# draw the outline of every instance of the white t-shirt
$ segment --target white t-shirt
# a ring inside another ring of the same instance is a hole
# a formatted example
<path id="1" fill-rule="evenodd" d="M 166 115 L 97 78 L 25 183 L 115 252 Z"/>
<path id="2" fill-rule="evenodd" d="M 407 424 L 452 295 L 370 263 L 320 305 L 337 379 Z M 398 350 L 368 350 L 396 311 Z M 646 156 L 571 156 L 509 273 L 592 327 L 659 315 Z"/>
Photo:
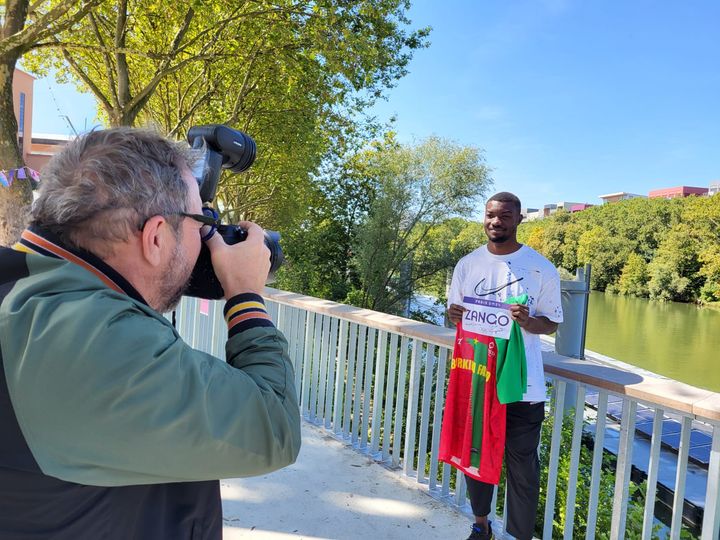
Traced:
<path id="1" fill-rule="evenodd" d="M 544 316 L 554 322 L 562 322 L 563 318 L 561 303 L 560 278 L 557 269 L 543 256 L 531 248 L 525 245 L 515 252 L 508 255 L 494 255 L 483 245 L 460 260 L 454 270 L 447 304 L 464 304 L 466 296 L 472 300 L 479 299 L 503 302 L 510 297 L 527 294 L 530 316 Z M 528 391 L 523 395 L 523 401 L 546 401 L 546 393 L 542 359 L 540 337 L 536 334 L 528 333 L 523 328 L 522 333 L 526 350 Z"/>

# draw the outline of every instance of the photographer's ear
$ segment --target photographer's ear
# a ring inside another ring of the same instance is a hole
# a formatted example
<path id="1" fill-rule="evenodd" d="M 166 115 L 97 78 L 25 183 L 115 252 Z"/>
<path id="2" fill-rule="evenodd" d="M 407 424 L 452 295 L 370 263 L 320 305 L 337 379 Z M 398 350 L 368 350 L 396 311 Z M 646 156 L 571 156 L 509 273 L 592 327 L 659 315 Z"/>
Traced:
<path id="1" fill-rule="evenodd" d="M 163 216 L 158 215 L 152 217 L 147 220 L 141 232 L 141 253 L 146 262 L 152 266 L 159 266 L 163 264 L 163 251 L 168 250 L 168 243 L 172 240 L 171 235 L 174 239 L 174 234 L 169 223 Z"/>

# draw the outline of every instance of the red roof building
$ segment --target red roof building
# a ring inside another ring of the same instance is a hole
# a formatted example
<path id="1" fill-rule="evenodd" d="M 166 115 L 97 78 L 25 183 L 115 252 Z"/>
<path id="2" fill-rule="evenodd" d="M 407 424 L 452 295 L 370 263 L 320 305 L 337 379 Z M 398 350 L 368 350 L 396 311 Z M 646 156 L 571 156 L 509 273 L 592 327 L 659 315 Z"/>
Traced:
<path id="1" fill-rule="evenodd" d="M 691 195 L 702 196 L 708 194 L 708 188 L 682 186 L 677 187 L 652 190 L 649 193 L 649 198 L 664 198 L 668 199 L 686 197 Z"/>

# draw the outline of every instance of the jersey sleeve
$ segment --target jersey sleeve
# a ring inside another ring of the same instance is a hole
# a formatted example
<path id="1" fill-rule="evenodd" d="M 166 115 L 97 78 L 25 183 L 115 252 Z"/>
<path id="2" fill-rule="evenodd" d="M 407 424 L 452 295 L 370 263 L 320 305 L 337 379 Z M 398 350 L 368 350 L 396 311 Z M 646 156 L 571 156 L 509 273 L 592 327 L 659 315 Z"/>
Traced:
<path id="1" fill-rule="evenodd" d="M 550 321 L 558 323 L 563 322 L 563 314 L 561 300 L 561 294 L 560 277 L 558 271 L 549 261 L 542 273 L 542 282 L 539 297 L 536 304 L 534 315 L 547 317 Z"/>
<path id="2" fill-rule="evenodd" d="M 456 265 L 453 271 L 450 288 L 448 293 L 447 306 L 448 308 L 452 304 L 462 304 L 463 300 L 463 292 L 462 287 L 466 272 L 465 269 L 464 259 L 461 259 Z"/>

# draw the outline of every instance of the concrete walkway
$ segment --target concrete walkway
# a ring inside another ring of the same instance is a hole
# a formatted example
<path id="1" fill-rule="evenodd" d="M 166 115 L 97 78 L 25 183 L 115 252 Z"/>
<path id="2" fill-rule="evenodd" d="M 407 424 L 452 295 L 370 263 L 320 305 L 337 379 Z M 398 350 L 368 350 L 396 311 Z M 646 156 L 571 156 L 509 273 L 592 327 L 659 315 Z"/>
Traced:
<path id="1" fill-rule="evenodd" d="M 261 540 L 371 539 L 376 540 L 465 540 L 470 532 L 470 518 L 432 498 L 410 479 L 388 470 L 330 436 L 323 429 L 303 422 L 303 445 L 297 462 L 288 468 L 260 477 L 221 481 L 224 516 L 224 540 L 246 539 Z"/>

